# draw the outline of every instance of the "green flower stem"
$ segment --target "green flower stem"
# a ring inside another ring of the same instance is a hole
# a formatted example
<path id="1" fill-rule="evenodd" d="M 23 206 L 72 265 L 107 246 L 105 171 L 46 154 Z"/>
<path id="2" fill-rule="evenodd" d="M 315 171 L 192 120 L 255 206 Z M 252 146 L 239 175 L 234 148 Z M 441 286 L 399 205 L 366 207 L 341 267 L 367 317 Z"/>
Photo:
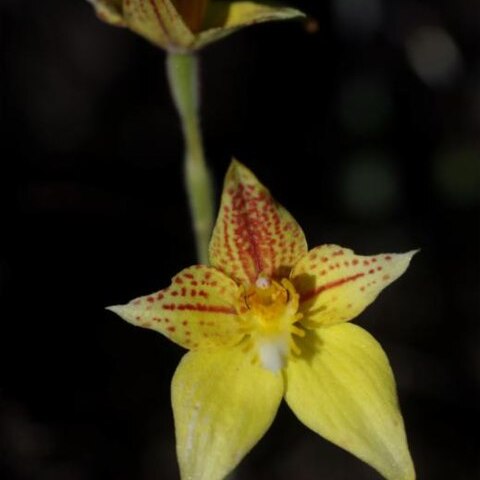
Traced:
<path id="1" fill-rule="evenodd" d="M 211 176 L 206 164 L 200 127 L 199 112 L 199 77 L 198 60 L 194 53 L 168 53 L 167 58 L 167 71 L 171 92 L 181 120 L 185 144 L 185 180 L 196 241 L 197 256 L 200 263 L 208 265 L 208 247 L 214 219 L 214 208 L 212 182 Z"/>

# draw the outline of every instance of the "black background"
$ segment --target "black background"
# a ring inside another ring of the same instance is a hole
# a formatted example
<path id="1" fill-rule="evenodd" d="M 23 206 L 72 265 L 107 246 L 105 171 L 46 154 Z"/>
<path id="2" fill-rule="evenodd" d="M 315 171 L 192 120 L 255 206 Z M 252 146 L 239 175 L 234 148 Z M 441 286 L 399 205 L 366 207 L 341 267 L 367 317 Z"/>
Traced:
<path id="1" fill-rule="evenodd" d="M 182 181 L 182 137 L 165 81 L 164 53 L 127 31 L 100 23 L 87 3 L 79 0 L 3 0 L 1 4 L 1 187 L 0 286 L 1 307 L 0 459 L 3 479 L 75 480 L 96 479 L 177 479 L 169 383 L 183 351 L 152 331 L 134 329 L 103 308 L 165 287 L 174 273 L 196 261 Z M 479 477 L 478 412 L 480 366 L 479 301 L 479 248 L 480 14 L 477 1 L 307 1 L 291 2 L 311 15 L 316 21 L 261 25 L 241 32 L 202 52 L 202 112 L 207 154 L 219 188 L 232 154 L 249 166 L 301 223 L 311 246 L 333 242 L 365 254 L 421 248 L 407 273 L 356 320 L 383 344 L 395 372 L 410 445 L 420 479 L 471 479 Z M 234 479 L 379 479 L 369 467 L 310 432 L 283 406 L 271 430 L 239 467 Z"/>

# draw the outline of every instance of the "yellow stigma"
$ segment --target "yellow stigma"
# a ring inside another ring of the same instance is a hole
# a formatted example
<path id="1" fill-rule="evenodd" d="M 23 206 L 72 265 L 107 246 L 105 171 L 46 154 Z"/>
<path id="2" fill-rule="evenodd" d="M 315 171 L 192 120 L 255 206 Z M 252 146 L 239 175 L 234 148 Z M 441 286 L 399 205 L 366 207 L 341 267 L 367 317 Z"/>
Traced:
<path id="1" fill-rule="evenodd" d="M 264 275 L 260 275 L 254 284 L 245 289 L 243 300 L 244 304 L 240 314 L 245 331 L 249 336 L 244 350 L 249 351 L 254 347 L 254 361 L 260 360 L 263 367 L 273 371 L 279 371 L 283 366 L 291 353 L 299 354 L 300 350 L 293 340 L 292 335 L 303 337 L 305 333 L 304 330 L 295 325 L 303 316 L 298 312 L 299 296 L 291 282 L 283 278 L 280 283 Z"/>

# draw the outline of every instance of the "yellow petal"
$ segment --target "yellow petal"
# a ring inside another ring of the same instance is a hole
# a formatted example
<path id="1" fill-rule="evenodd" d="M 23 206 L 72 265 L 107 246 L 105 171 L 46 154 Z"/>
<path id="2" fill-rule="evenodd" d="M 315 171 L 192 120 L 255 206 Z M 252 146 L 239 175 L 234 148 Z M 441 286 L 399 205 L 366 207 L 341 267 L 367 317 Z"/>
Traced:
<path id="1" fill-rule="evenodd" d="M 275 202 L 270 193 L 258 180 L 250 170 L 237 161 L 233 161 L 226 175 L 221 201 L 220 209 L 210 244 L 210 260 L 212 265 L 241 282 L 246 283 L 254 283 L 260 273 L 270 276 L 285 275 L 300 257 L 306 253 L 307 247 L 304 235 L 300 227 L 289 213 Z"/>
<path id="2" fill-rule="evenodd" d="M 93 5 L 97 14 L 98 18 L 104 21 L 113 25 L 120 26 L 124 26 L 125 24 L 123 18 L 123 0 L 86 0 Z"/>
<path id="3" fill-rule="evenodd" d="M 194 40 L 194 36 L 184 22 L 182 18 L 170 0 L 130 0 L 124 3 L 124 13 L 125 21 L 132 30 L 144 37 L 156 45 L 163 48 L 170 49 L 188 49 Z"/>
<path id="4" fill-rule="evenodd" d="M 182 479 L 207 480 L 219 480 L 224 478 L 242 459 L 261 438 L 270 426 L 274 418 L 283 395 L 283 381 L 280 373 L 275 374 L 257 365 L 252 365 L 249 358 L 239 347 L 228 349 L 190 352 L 184 356 L 174 376 L 172 383 L 172 401 L 175 423 L 177 446 L 177 453 Z"/>
<path id="5" fill-rule="evenodd" d="M 238 286 L 230 279 L 216 269 L 204 266 L 195 266 L 183 270 L 173 278 L 171 286 L 156 293 L 138 298 L 125 305 L 112 306 L 107 308 L 116 313 L 126 321 L 135 325 L 156 330 L 183 347 L 191 349 L 208 348 L 237 344 L 243 336 L 239 329 L 239 321 L 235 307 L 239 292 Z"/>
<path id="6" fill-rule="evenodd" d="M 354 324 L 342 324 L 311 331 L 302 346 L 302 356 L 290 359 L 286 372 L 286 401 L 301 422 L 323 437 L 353 454 L 376 469 L 388 480 L 414 480 L 415 474 L 407 444 L 402 417 L 399 410 L 393 375 L 387 358 L 381 347 L 369 333 Z"/>
<path id="7" fill-rule="evenodd" d="M 208 6 L 205 21 L 203 27 L 204 31 L 196 38 L 195 47 L 200 48 L 208 44 L 233 33 L 239 29 L 248 26 L 259 23 L 271 21 L 287 20 L 306 16 L 301 11 L 292 8 L 282 7 L 271 2 L 235 1 L 223 1 L 211 1 Z"/>
<path id="8" fill-rule="evenodd" d="M 378 295 L 383 289 L 404 273 L 416 251 L 412 251 L 402 254 L 381 254 L 373 256 L 363 256 L 357 255 L 351 250 L 335 245 L 324 245 L 313 249 L 296 264 L 291 273 L 291 280 L 300 296 L 300 310 L 304 315 L 304 323 L 328 325 L 351 320 L 361 313 Z"/>

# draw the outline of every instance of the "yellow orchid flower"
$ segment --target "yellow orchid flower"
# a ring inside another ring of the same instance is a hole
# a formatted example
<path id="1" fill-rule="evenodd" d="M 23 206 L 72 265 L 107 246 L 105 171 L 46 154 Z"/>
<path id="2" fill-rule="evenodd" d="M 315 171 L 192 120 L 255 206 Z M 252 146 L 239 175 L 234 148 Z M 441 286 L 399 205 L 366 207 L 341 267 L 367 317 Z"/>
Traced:
<path id="1" fill-rule="evenodd" d="M 244 27 L 258 23 L 279 20 L 285 20 L 305 16 L 301 12 L 295 9 L 276 5 L 270 2 L 234 0 L 226 1 L 220 0 L 88 0 L 95 7 L 99 18 L 113 25 L 127 27 L 156 45 L 167 50 L 176 52 L 197 50 Z"/>
<path id="2" fill-rule="evenodd" d="M 244 165 L 233 160 L 226 176 L 219 214 L 210 244 L 210 266 L 194 265 L 177 274 L 168 288 L 109 309 L 134 325 L 156 330 L 189 351 L 180 362 L 172 381 L 172 397 L 177 443 L 177 452 L 182 479 L 215 480 L 225 477 L 263 436 L 271 424 L 283 397 L 301 422 L 320 435 L 369 464 L 389 480 L 413 480 L 415 476 L 397 400 L 394 378 L 386 355 L 374 338 L 363 329 L 348 322 L 361 313 L 383 289 L 405 272 L 415 252 L 361 256 L 348 249 L 334 245 L 323 245 L 308 251 L 303 231 L 290 214 L 275 202 L 270 193 Z"/>

